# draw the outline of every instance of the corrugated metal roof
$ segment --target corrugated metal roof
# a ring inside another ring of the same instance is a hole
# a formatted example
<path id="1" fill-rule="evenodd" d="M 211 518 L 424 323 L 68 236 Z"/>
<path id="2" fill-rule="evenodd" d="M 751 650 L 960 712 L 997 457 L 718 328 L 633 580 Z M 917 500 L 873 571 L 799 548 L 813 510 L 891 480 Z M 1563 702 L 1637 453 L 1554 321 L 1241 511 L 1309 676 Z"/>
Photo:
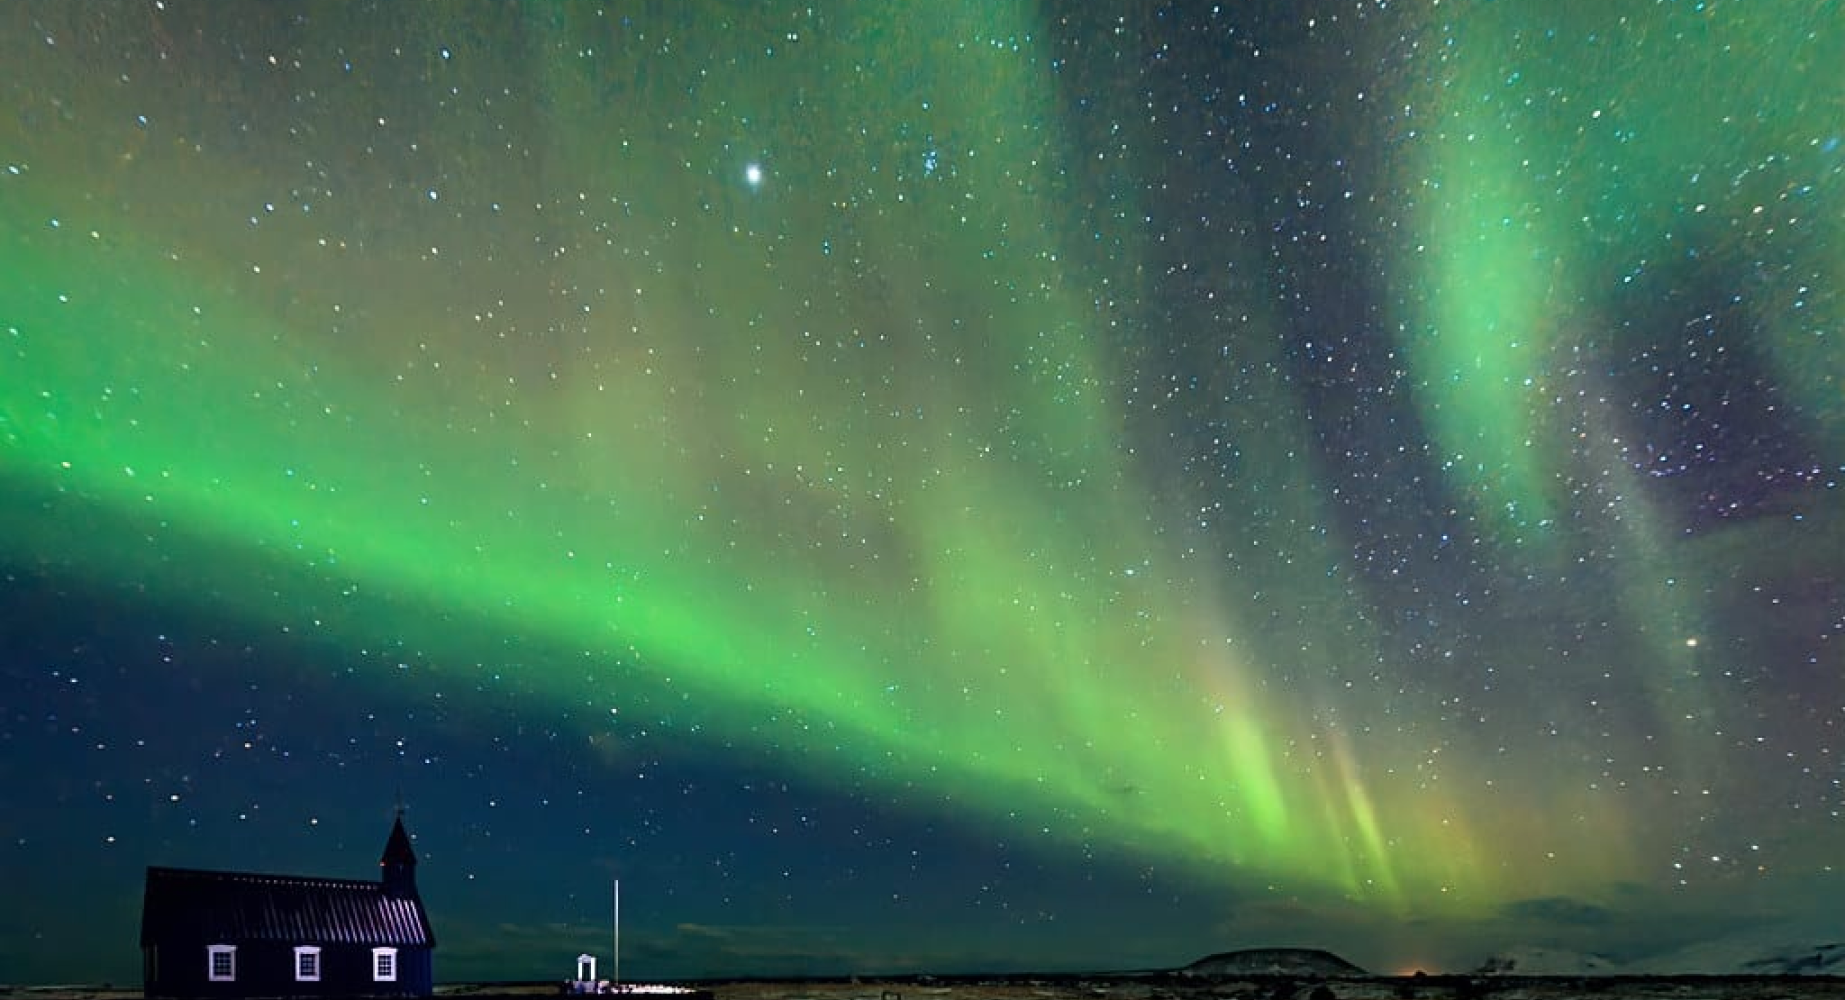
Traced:
<path id="1" fill-rule="evenodd" d="M 328 878 L 148 867 L 142 923 L 142 942 L 205 944 L 257 940 L 307 944 L 351 943 L 408 946 L 434 946 L 433 936 L 419 898 L 386 895 L 382 883 Z"/>

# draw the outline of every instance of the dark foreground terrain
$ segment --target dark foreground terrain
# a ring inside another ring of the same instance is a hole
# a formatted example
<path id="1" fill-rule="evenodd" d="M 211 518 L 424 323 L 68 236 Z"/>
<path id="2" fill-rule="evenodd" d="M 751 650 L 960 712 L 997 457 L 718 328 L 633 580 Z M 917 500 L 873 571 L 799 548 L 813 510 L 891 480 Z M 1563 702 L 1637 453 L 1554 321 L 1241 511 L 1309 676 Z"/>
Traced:
<path id="1" fill-rule="evenodd" d="M 1834 977 L 1474 977 L 1464 976 L 1373 977 L 1310 980 L 1281 977 L 1100 977 L 1094 978 L 1026 977 L 827 982 L 700 983 L 719 1000 L 1573 1000 L 1579 998 L 1615 1000 L 1845 1000 L 1845 979 Z"/>
<path id="2" fill-rule="evenodd" d="M 1733 976 L 1636 977 L 1530 977 L 1453 975 L 1316 979 L 1257 976 L 1216 978 L 1159 975 L 1153 976 L 975 976 L 726 981 L 684 983 L 718 1000 L 1822 1000 L 1845 1000 L 1845 977 L 1755 977 Z M 452 984 L 437 988 L 437 1000 L 523 1000 L 560 995 L 559 984 L 549 983 Z M 139 1000 L 140 991 L 72 986 L 0 987 L 0 1000 Z"/>

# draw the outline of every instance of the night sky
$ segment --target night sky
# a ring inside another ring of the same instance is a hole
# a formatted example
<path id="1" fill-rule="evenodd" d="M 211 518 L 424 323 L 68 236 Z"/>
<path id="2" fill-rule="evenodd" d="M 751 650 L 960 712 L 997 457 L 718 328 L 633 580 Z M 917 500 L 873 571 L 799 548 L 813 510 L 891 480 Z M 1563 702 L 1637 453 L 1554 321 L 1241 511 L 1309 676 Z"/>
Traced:
<path id="1" fill-rule="evenodd" d="M 0 11 L 0 981 L 138 981 L 141 873 L 150 864 L 372 877 L 400 794 L 438 939 L 437 979 L 563 978 L 579 949 L 608 954 L 611 880 L 621 880 L 624 976 L 1165 967 L 1238 946 L 1322 946 L 1379 972 L 1471 968 L 1498 948 L 1539 944 L 1641 958 L 1750 930 L 1845 939 L 1845 10 L 1837 0 L 1355 0 L 1132 4 L 959 0 L 517 4 L 40 2 Z"/>

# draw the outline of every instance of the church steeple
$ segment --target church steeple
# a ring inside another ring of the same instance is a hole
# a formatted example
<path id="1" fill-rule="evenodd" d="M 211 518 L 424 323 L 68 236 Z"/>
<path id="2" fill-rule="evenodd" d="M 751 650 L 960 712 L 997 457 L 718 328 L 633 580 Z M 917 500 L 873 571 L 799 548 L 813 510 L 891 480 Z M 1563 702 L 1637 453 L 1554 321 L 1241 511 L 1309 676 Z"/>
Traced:
<path id="1" fill-rule="evenodd" d="M 385 894 L 392 897 L 416 898 L 415 870 L 417 859 L 402 821 L 403 811 L 400 805 L 381 858 L 382 882 Z"/>

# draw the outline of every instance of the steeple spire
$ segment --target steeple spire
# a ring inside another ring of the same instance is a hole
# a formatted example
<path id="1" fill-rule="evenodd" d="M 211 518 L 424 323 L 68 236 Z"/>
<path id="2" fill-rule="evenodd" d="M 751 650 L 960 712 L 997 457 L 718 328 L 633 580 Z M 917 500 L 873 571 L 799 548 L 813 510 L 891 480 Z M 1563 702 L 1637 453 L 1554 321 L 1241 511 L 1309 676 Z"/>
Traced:
<path id="1" fill-rule="evenodd" d="M 411 842 L 403 823 L 404 808 L 400 802 L 397 807 L 395 819 L 380 861 L 383 887 L 386 895 L 405 898 L 416 897 L 415 872 L 417 861 Z"/>

